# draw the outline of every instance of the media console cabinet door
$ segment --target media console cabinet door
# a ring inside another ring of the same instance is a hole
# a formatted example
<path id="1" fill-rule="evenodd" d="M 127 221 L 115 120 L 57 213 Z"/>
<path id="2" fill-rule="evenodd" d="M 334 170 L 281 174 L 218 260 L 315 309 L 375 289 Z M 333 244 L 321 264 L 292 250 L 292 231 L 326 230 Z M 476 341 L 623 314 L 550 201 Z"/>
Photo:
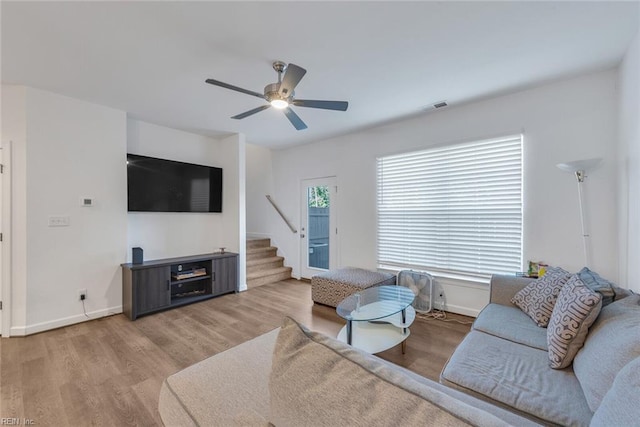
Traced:
<path id="1" fill-rule="evenodd" d="M 234 292 L 237 290 L 237 271 L 238 267 L 237 256 L 230 257 L 226 257 L 213 260 L 213 293 L 217 295 L 225 293 Z"/>
<path id="2" fill-rule="evenodd" d="M 136 314 L 138 315 L 161 308 L 170 306 L 171 302 L 170 279 L 170 267 L 167 266 L 133 270 L 133 277 L 134 291 L 135 295 L 134 302 L 136 309 Z"/>

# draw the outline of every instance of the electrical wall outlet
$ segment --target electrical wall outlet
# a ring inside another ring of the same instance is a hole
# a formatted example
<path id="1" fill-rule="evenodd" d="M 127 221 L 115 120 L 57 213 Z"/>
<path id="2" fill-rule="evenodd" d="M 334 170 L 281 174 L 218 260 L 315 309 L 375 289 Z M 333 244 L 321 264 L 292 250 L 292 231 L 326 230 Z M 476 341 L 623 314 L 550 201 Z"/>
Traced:
<path id="1" fill-rule="evenodd" d="M 87 299 L 87 290 L 85 289 L 81 289 L 79 290 L 78 291 L 78 300 L 82 301 Z"/>
<path id="2" fill-rule="evenodd" d="M 438 290 L 437 293 L 438 296 L 436 298 L 435 303 L 434 305 L 436 309 L 440 310 L 444 310 L 444 291 L 442 290 Z"/>

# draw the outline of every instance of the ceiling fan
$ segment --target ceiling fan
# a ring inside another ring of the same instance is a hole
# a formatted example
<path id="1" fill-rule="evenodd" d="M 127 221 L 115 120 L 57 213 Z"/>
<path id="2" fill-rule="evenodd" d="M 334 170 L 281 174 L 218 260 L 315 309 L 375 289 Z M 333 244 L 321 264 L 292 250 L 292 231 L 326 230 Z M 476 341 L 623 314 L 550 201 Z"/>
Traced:
<path id="1" fill-rule="evenodd" d="M 295 106 L 342 111 L 346 111 L 348 107 L 348 102 L 342 101 L 310 100 L 295 99 L 295 94 L 294 90 L 307 71 L 306 70 L 294 64 L 286 64 L 280 61 L 275 61 L 272 66 L 278 75 L 278 82 L 269 84 L 264 89 L 264 94 L 245 89 L 212 79 L 207 79 L 206 83 L 218 86 L 250 95 L 266 100 L 269 104 L 263 105 L 232 117 L 234 119 L 242 119 L 272 107 L 282 110 L 288 119 L 297 130 L 302 130 L 308 127 L 290 107 Z"/>

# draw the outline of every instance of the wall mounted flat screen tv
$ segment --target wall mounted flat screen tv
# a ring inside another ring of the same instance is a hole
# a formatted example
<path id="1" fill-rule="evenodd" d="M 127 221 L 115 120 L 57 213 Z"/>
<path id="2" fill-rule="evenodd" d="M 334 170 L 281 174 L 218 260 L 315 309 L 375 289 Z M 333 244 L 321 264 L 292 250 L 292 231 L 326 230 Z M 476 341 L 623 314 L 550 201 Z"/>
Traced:
<path id="1" fill-rule="evenodd" d="M 218 168 L 155 158 L 131 154 L 127 154 L 128 200 L 128 212 L 222 212 L 222 169 Z"/>

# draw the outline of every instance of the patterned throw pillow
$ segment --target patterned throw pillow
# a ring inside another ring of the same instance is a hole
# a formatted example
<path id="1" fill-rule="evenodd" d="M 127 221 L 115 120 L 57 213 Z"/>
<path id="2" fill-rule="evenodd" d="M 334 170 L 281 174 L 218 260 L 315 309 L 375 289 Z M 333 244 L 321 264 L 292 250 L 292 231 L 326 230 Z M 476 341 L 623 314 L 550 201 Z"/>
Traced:
<path id="1" fill-rule="evenodd" d="M 556 302 L 547 330 L 547 340 L 550 365 L 552 369 L 561 369 L 570 365 L 579 349 L 583 346 L 589 328 L 596 319 L 602 306 L 602 296 L 585 285 L 578 275 L 573 275 L 562 288 Z"/>
<path id="2" fill-rule="evenodd" d="M 511 302 L 517 306 L 524 312 L 531 317 L 536 324 L 541 327 L 547 327 L 550 318 L 558 295 L 561 289 L 572 275 L 560 267 L 550 267 L 547 271 L 544 276 L 532 282 L 513 296 Z"/>

